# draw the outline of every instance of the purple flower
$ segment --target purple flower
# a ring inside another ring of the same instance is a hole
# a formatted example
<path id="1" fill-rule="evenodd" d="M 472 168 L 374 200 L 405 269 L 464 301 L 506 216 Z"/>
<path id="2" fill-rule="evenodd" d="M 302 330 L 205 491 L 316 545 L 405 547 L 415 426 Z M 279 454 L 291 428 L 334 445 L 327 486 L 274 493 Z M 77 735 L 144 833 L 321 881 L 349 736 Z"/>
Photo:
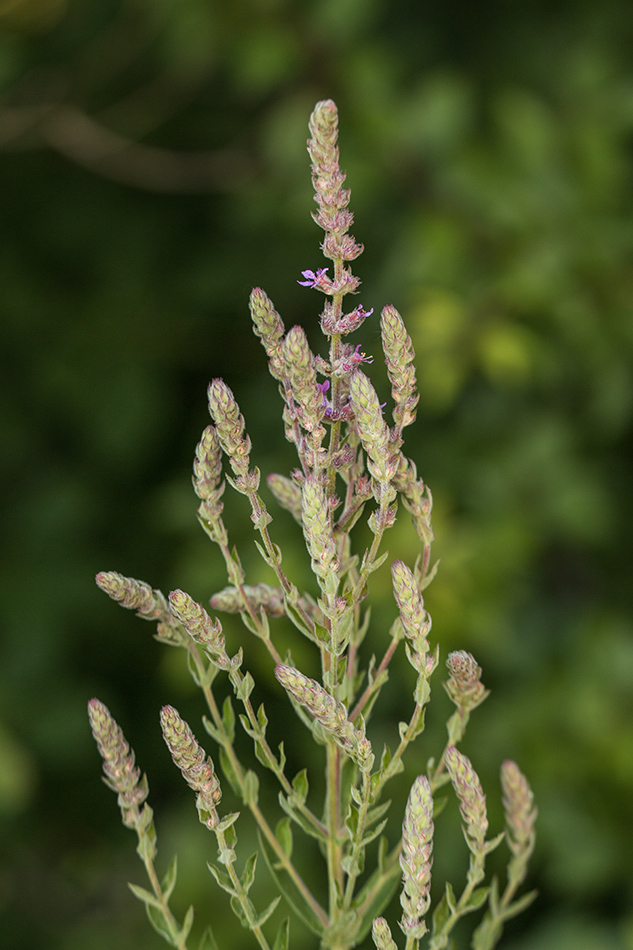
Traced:
<path id="1" fill-rule="evenodd" d="M 316 274 L 310 269 L 302 271 L 302 276 L 306 279 L 297 281 L 302 286 L 314 288 L 321 282 L 323 277 L 327 272 L 328 268 L 321 268 L 317 270 Z"/>

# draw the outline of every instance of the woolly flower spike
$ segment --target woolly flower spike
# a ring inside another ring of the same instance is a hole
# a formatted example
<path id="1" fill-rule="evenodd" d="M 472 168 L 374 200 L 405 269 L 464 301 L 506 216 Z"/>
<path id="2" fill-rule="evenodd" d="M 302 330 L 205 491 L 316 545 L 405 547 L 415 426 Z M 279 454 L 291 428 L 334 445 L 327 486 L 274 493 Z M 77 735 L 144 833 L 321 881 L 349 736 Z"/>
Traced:
<path id="1" fill-rule="evenodd" d="M 464 824 L 464 833 L 470 850 L 474 852 L 482 852 L 488 827 L 485 796 L 479 779 L 468 758 L 457 750 L 455 746 L 448 746 L 445 755 L 445 763 L 455 792 L 458 799 L 460 811 Z"/>
<path id="2" fill-rule="evenodd" d="M 370 769 L 373 763 L 373 756 L 371 746 L 364 733 L 364 727 L 358 729 L 348 720 L 346 706 L 332 696 L 317 682 L 309 678 L 292 667 L 280 665 L 275 668 L 275 676 L 287 692 L 314 717 L 356 763 L 362 770 Z"/>
<path id="3" fill-rule="evenodd" d="M 136 611 L 139 617 L 149 620 L 169 620 L 169 612 L 163 594 L 157 590 L 153 590 L 147 583 L 110 571 L 98 573 L 95 578 L 97 585 L 114 600 L 120 603 L 123 607 Z"/>
<path id="4" fill-rule="evenodd" d="M 390 457 L 389 430 L 382 417 L 382 410 L 376 393 L 368 377 L 357 369 L 350 378 L 350 396 L 356 424 L 363 447 L 368 457 L 368 468 L 373 477 L 382 484 L 388 483 L 393 477 L 397 469 L 397 460 Z"/>
<path id="5" fill-rule="evenodd" d="M 304 480 L 302 492 L 302 513 L 303 531 L 312 560 L 312 568 L 321 580 L 325 578 L 330 574 L 337 571 L 339 566 L 334 542 L 331 535 L 330 522 L 328 515 L 328 508 L 325 493 L 317 477 L 309 476 Z"/>
<path id="6" fill-rule="evenodd" d="M 362 245 L 356 244 L 352 236 L 347 234 L 353 221 L 353 215 L 347 209 L 351 192 L 343 187 L 345 176 L 340 169 L 337 143 L 338 131 L 338 115 L 335 103 L 329 99 L 316 104 L 309 123 L 311 137 L 307 144 L 312 163 L 312 180 L 319 211 L 313 217 L 326 234 L 322 247 L 324 255 L 331 260 L 352 260 L 362 252 Z"/>
<path id="7" fill-rule="evenodd" d="M 302 495 L 300 486 L 295 482 L 285 476 L 275 473 L 273 473 L 267 476 L 267 484 L 275 498 L 282 508 L 290 512 L 297 523 L 302 525 Z M 320 387 L 323 392 L 322 386 Z"/>
<path id="8" fill-rule="evenodd" d="M 163 735 L 174 762 L 191 788 L 198 793 L 196 802 L 201 822 L 211 830 L 217 825 L 218 817 L 216 806 L 221 798 L 221 789 L 210 759 L 199 744 L 189 726 L 180 716 L 176 709 L 167 705 L 161 709 L 160 718 Z"/>
<path id="9" fill-rule="evenodd" d="M 383 917 L 378 917 L 373 920 L 372 929 L 372 939 L 377 950 L 397 950 L 397 945 L 393 939 L 388 923 Z"/>
<path id="10" fill-rule="evenodd" d="M 280 617 L 285 615 L 284 597 L 283 590 L 279 587 L 273 587 L 262 583 L 255 585 L 243 585 L 240 590 L 234 587 L 227 587 L 213 595 L 210 599 L 210 604 L 213 609 L 233 614 L 239 613 L 245 610 L 242 592 L 246 597 L 250 604 L 257 613 L 262 609 L 267 616 Z"/>
<path id="11" fill-rule="evenodd" d="M 316 429 L 323 415 L 323 400 L 322 393 L 318 387 L 314 357 L 310 349 L 305 331 L 299 325 L 290 329 L 283 343 L 283 356 L 286 376 L 289 381 L 293 397 L 298 406 L 298 418 L 303 429 L 311 432 Z"/>
<path id="12" fill-rule="evenodd" d="M 220 442 L 223 450 L 228 457 L 233 471 L 236 476 L 246 476 L 248 472 L 251 443 L 250 438 L 244 433 L 245 423 L 233 394 L 229 387 L 220 379 L 214 379 L 208 389 L 209 411 L 215 423 Z"/>
<path id="13" fill-rule="evenodd" d="M 399 431 L 415 421 L 415 411 L 419 397 L 416 386 L 415 368 L 413 364 L 415 354 L 412 342 L 399 313 L 394 307 L 388 306 L 383 309 L 381 316 L 381 329 L 383 350 L 388 373 L 392 388 L 392 395 L 395 405 L 393 417 Z"/>
<path id="14" fill-rule="evenodd" d="M 193 470 L 193 484 L 195 492 L 202 502 L 198 509 L 198 514 L 209 524 L 219 529 L 218 523 L 223 509 L 221 498 L 225 489 L 225 484 L 222 478 L 221 448 L 216 429 L 211 424 L 205 428 L 196 449 Z"/>
<path id="15" fill-rule="evenodd" d="M 394 595 L 398 605 L 405 635 L 412 643 L 419 653 L 426 653 L 428 649 L 427 637 L 431 627 L 431 619 L 424 607 L 424 601 L 413 573 L 403 561 L 395 560 L 391 566 Z"/>
<path id="16" fill-rule="evenodd" d="M 503 792 L 503 804 L 507 829 L 507 839 L 509 847 L 515 855 L 529 855 L 534 845 L 537 810 L 534 804 L 534 797 L 527 780 L 513 761 L 505 760 L 501 768 L 501 781 Z"/>
<path id="17" fill-rule="evenodd" d="M 413 782 L 405 812 L 402 834 L 402 849 L 400 857 L 400 864 L 403 874 L 403 890 L 401 896 L 401 903 L 403 910 L 401 927 L 406 936 L 418 940 L 427 930 L 423 919 L 430 905 L 430 891 L 431 877 L 433 825 L 433 803 L 429 780 L 424 776 L 420 776 Z"/>
<path id="18" fill-rule="evenodd" d="M 169 593 L 169 602 L 172 612 L 177 619 L 185 628 L 193 640 L 203 645 L 220 660 L 226 661 L 225 643 L 220 622 L 216 619 L 211 619 L 202 606 L 197 603 L 184 591 L 178 589 Z"/>
<path id="19" fill-rule="evenodd" d="M 92 732 L 103 760 L 103 770 L 105 774 L 105 784 L 118 794 L 118 802 L 124 825 L 130 828 L 135 828 L 140 815 L 139 808 L 148 796 L 148 787 L 146 778 L 141 776 L 139 769 L 135 767 L 135 758 L 120 728 L 105 705 L 96 698 L 88 702 L 88 714 Z"/>
<path id="20" fill-rule="evenodd" d="M 480 681 L 481 669 L 472 655 L 465 651 L 454 651 L 449 654 L 446 663 L 450 676 L 449 680 L 444 685 L 448 694 L 455 705 L 464 709 L 473 709 L 483 701 L 489 693 Z"/>
<path id="21" fill-rule="evenodd" d="M 259 288 L 254 288 L 251 293 L 249 303 L 250 312 L 253 321 L 255 334 L 260 338 L 269 359 L 269 369 L 274 378 L 283 380 L 283 362 L 281 354 L 281 345 L 284 334 L 284 324 L 265 292 Z"/>

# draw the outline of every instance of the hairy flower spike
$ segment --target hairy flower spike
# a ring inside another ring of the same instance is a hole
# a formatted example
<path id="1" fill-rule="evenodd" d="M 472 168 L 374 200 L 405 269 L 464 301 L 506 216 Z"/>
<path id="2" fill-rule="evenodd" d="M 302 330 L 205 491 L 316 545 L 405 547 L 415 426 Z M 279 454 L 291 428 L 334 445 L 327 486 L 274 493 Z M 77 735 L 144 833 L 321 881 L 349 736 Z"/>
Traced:
<path id="1" fill-rule="evenodd" d="M 221 520 L 223 505 L 221 499 L 225 489 L 225 483 L 222 478 L 222 454 L 220 442 L 215 427 L 210 425 L 205 428 L 196 449 L 193 470 L 193 484 L 196 495 L 202 500 L 198 510 L 198 515 L 206 524 L 214 540 L 226 542 L 226 533 Z"/>
<path id="2" fill-rule="evenodd" d="M 285 615 L 285 611 L 283 590 L 279 587 L 273 587 L 262 583 L 257 585 L 243 585 L 241 589 L 253 608 L 258 613 L 262 608 L 269 617 L 281 617 Z M 236 587 L 227 587 L 210 597 L 210 604 L 213 609 L 233 614 L 239 613 L 245 609 L 241 592 Z"/>
<path id="3" fill-rule="evenodd" d="M 376 950 L 397 950 L 397 945 L 393 939 L 390 928 L 384 917 L 378 917 L 373 920 L 372 927 L 372 937 Z"/>
<path id="4" fill-rule="evenodd" d="M 203 645 L 223 664 L 228 661 L 225 650 L 225 643 L 220 622 L 216 619 L 211 619 L 202 606 L 197 603 L 184 591 L 178 589 L 169 593 L 169 604 L 172 612 L 177 619 L 185 628 L 193 640 Z"/>
<path id="5" fill-rule="evenodd" d="M 248 474 L 251 445 L 250 438 L 244 433 L 245 423 L 233 394 L 229 387 L 220 379 L 214 379 L 208 389 L 209 411 L 215 423 L 220 442 L 223 450 L 228 457 L 234 474 L 238 477 L 244 477 Z"/>
<path id="6" fill-rule="evenodd" d="M 314 356 L 311 352 L 305 332 L 301 326 L 294 326 L 288 333 L 283 344 L 283 354 L 286 377 L 289 381 L 293 397 L 297 405 L 299 423 L 304 430 L 311 432 L 317 428 L 324 413 L 322 393 L 318 387 Z"/>
<path id="7" fill-rule="evenodd" d="M 450 676 L 448 682 L 444 684 L 446 691 L 455 705 L 463 709 L 473 709 L 487 697 L 488 692 L 480 680 L 482 670 L 472 655 L 465 651 L 454 651 L 449 654 L 446 663 Z"/>
<path id="8" fill-rule="evenodd" d="M 271 375 L 278 380 L 283 380 L 283 361 L 281 349 L 285 328 L 282 320 L 265 292 L 259 288 L 254 288 L 251 293 L 249 301 L 249 306 L 255 334 L 260 338 L 269 359 L 269 368 Z"/>
<path id="9" fill-rule="evenodd" d="M 293 517 L 298 524 L 302 525 L 302 493 L 299 484 L 291 479 L 277 473 L 273 473 L 267 476 L 267 484 L 280 506 L 291 513 Z"/>
<path id="10" fill-rule="evenodd" d="M 318 102 L 312 113 L 309 124 L 311 136 L 307 146 L 312 163 L 312 178 L 316 201 L 319 209 L 318 213 L 313 215 L 314 219 L 326 233 L 322 248 L 324 256 L 332 260 L 352 260 L 362 252 L 362 245 L 356 244 L 353 238 L 347 234 L 353 222 L 353 216 L 347 208 L 351 192 L 343 187 L 345 176 L 340 169 L 337 143 L 338 133 L 338 115 L 335 103 L 331 99 Z"/>
<path id="11" fill-rule="evenodd" d="M 431 627 L 431 619 L 424 607 L 424 601 L 413 573 L 403 561 L 395 560 L 391 566 L 394 594 L 399 610 L 405 635 L 411 642 L 418 653 L 424 654 L 429 651 L 427 637 Z"/>
<path id="12" fill-rule="evenodd" d="M 348 720 L 346 706 L 333 697 L 317 682 L 301 673 L 293 667 L 278 665 L 275 669 L 275 676 L 287 692 L 312 715 L 358 765 L 363 769 L 371 768 L 373 757 L 370 743 L 365 736 L 364 727 L 358 728 Z"/>
<path id="13" fill-rule="evenodd" d="M 419 396 L 417 390 L 414 362 L 415 356 L 412 342 L 399 313 L 393 306 L 388 306 L 383 309 L 381 316 L 381 326 L 382 342 L 386 365 L 392 389 L 392 395 L 395 405 L 393 416 L 399 434 L 405 426 L 414 423 Z"/>
<path id="14" fill-rule="evenodd" d="M 394 476 L 397 469 L 396 459 L 392 456 L 389 438 L 389 430 L 382 416 L 382 411 L 378 397 L 369 379 L 359 369 L 351 375 L 350 386 L 350 396 L 356 424 L 363 447 L 368 457 L 368 468 L 375 480 L 383 485 L 389 483 Z"/>
<path id="15" fill-rule="evenodd" d="M 330 574 L 337 571 L 339 566 L 334 542 L 331 533 L 331 527 L 325 493 L 316 476 L 309 476 L 304 480 L 302 494 L 302 511 L 303 531 L 312 560 L 312 568 L 319 578 L 324 579 Z"/>
<path id="16" fill-rule="evenodd" d="M 503 804 L 507 829 L 507 841 L 512 852 L 517 856 L 531 853 L 534 844 L 537 810 L 534 804 L 534 797 L 527 780 L 521 772 L 515 762 L 506 759 L 501 766 L 501 781 L 503 792 Z"/>
<path id="17" fill-rule="evenodd" d="M 212 762 L 198 742 L 189 726 L 172 706 L 166 705 L 161 710 L 160 719 L 163 736 L 174 762 L 191 788 L 198 793 L 196 801 L 201 822 L 211 830 L 217 825 L 218 817 L 216 807 L 221 798 L 220 784 L 215 774 Z"/>
<path id="18" fill-rule="evenodd" d="M 474 852 L 481 852 L 483 848 L 488 826 L 486 799 L 479 779 L 468 758 L 457 750 L 456 746 L 448 746 L 445 755 L 445 764 L 458 800 L 460 811 L 464 824 L 465 837 L 470 849 Z"/>
<path id="19" fill-rule="evenodd" d="M 95 578 L 98 587 L 127 609 L 135 610 L 138 616 L 147 620 L 169 620 L 169 611 L 163 594 L 157 590 L 153 590 L 147 583 L 120 574 L 112 571 L 98 572 Z"/>
<path id="20" fill-rule="evenodd" d="M 92 732 L 103 760 L 104 781 L 107 786 L 117 793 L 119 807 L 121 811 L 123 824 L 127 827 L 134 828 L 137 824 L 140 814 L 140 807 L 148 796 L 148 787 L 146 778 L 141 776 L 140 770 L 135 765 L 135 758 L 120 728 L 105 705 L 99 700 L 93 697 L 88 704 L 88 714 Z"/>
<path id="21" fill-rule="evenodd" d="M 427 929 L 423 919 L 430 907 L 430 896 L 433 830 L 433 802 L 429 780 L 426 776 L 419 776 L 413 783 L 406 807 L 402 833 L 402 851 L 400 857 L 400 864 L 403 874 L 403 888 L 401 896 L 401 903 L 403 910 L 401 928 L 406 935 L 417 940 L 425 933 Z"/>

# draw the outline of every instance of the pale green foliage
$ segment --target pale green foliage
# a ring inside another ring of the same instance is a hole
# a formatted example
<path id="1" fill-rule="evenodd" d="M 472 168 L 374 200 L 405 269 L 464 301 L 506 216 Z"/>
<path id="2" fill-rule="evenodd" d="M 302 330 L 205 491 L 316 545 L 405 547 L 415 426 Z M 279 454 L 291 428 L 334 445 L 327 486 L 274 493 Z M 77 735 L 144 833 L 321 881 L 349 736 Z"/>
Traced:
<path id="1" fill-rule="evenodd" d="M 474 950 L 493 948 L 506 920 L 528 904 L 533 895 L 514 900 L 534 845 L 535 810 L 529 785 L 514 762 L 502 765 L 503 802 L 511 857 L 504 891 L 494 878 L 486 884 L 486 857 L 504 839 L 504 831 L 489 839 L 486 798 L 473 764 L 457 749 L 471 713 L 487 696 L 476 660 L 463 650 L 449 655 L 446 690 L 456 709 L 449 720 L 447 747 L 414 781 L 406 806 L 393 820 L 398 834 L 385 833 L 390 802 L 382 800 L 386 785 L 403 767 L 403 756 L 422 732 L 440 648 L 430 644 L 431 622 L 422 594 L 436 572 L 430 561 L 432 495 L 403 451 L 403 429 L 414 421 L 418 399 L 413 344 L 395 307 L 385 307 L 381 319 L 382 342 L 393 405 L 390 425 L 371 380 L 359 367 L 372 361 L 345 339 L 372 314 L 359 305 L 345 310 L 347 295 L 356 292 L 360 282 L 348 266 L 363 250 L 348 232 L 353 220 L 338 158 L 336 106 L 330 100 L 318 103 L 310 119 L 312 176 L 328 268 L 304 271 L 301 283 L 326 295 L 320 323 L 329 347 L 328 357 L 312 354 L 303 328 L 287 330 L 264 291 L 255 288 L 250 302 L 255 331 L 266 351 L 272 376 L 279 381 L 286 437 L 295 445 L 299 467 L 290 477 L 272 473 L 268 480 L 275 498 L 301 524 L 315 590 L 299 591 L 268 528 L 273 519 L 259 493 L 260 471 L 251 465 L 251 441 L 236 399 L 222 379 L 212 380 L 208 394 L 213 425 L 206 427 L 195 453 L 194 478 L 200 524 L 224 558 L 229 585 L 211 597 L 212 610 L 240 615 L 246 628 L 263 642 L 270 656 L 270 671 L 322 754 L 326 791 L 322 808 L 308 802 L 310 766 L 289 779 L 283 742 L 275 751 L 268 743 L 266 711 L 250 702 L 257 683 L 244 666 L 243 650 L 229 657 L 220 621 L 180 589 L 165 596 L 144 583 L 110 572 L 98 574 L 97 583 L 114 599 L 146 619 L 158 621 L 158 639 L 186 650 L 190 671 L 206 702 L 209 717 L 204 720 L 223 778 L 190 727 L 170 705 L 161 711 L 161 728 L 171 756 L 195 795 L 200 821 L 216 836 L 217 861 L 208 865 L 219 887 L 230 895 L 233 912 L 263 950 L 283 950 L 292 945 L 288 917 L 276 925 L 276 936 L 269 936 L 267 923 L 281 899 L 318 937 L 322 948 L 346 950 L 371 936 L 378 950 L 398 947 L 383 916 L 402 875 L 401 923 L 407 950 L 448 947 L 455 924 L 462 916 L 486 907 L 472 940 Z M 133 886 L 157 931 L 173 946 L 186 949 L 193 913 L 178 925 L 168 906 L 176 880 L 175 860 L 162 884 L 154 871 L 156 838 L 147 804 L 140 808 L 148 792 L 121 731 L 103 705 L 93 699 L 89 713 L 109 784 L 118 794 L 125 824 L 136 829 L 152 891 Z M 413 567 L 393 559 L 394 620 L 380 660 L 363 658 L 372 575 L 385 562 L 384 535 L 395 523 L 399 501 L 411 517 L 419 542 L 419 556 Z M 434 793 L 450 780 L 457 799 L 470 860 L 466 881 L 458 895 L 449 883 L 431 913 Z M 378 758 L 371 739 L 371 714 L 388 682 L 388 667 L 397 655 L 404 656 L 417 674 L 408 721 L 401 721 L 393 750 L 386 746 Z M 248 584 L 222 518 L 225 481 L 248 500 L 260 554 L 275 576 L 275 584 Z M 225 779 L 257 823 L 261 852 L 281 894 L 262 909 L 249 896 L 258 868 L 258 853 L 237 856 L 238 813 L 221 814 L 222 784 Z M 319 655 L 320 681 L 303 674 L 275 645 L 274 622 L 285 616 Z M 315 894 L 293 862 L 294 835 L 317 841 L 323 858 L 323 887 Z M 215 678 L 227 678 L 241 710 L 238 722 L 253 742 L 258 771 L 244 766 L 235 748 L 236 717 L 229 697 L 220 709 L 214 690 Z M 278 814 L 266 814 L 259 805 L 260 779 L 266 769 L 279 786 Z M 370 530 L 370 546 L 355 554 L 352 528 L 364 516 Z M 379 840 L 376 868 L 366 868 L 369 844 Z M 214 946 L 213 935 L 207 930 L 201 946 Z M 223 472 L 223 455 L 231 473 Z"/>

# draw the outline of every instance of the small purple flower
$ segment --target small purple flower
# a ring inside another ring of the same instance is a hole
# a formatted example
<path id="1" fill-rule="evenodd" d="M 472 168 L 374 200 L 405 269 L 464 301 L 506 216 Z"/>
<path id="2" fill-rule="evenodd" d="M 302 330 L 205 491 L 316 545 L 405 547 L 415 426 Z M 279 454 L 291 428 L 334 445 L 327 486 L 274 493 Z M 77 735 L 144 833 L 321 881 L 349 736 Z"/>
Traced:
<path id="1" fill-rule="evenodd" d="M 330 386 L 329 380 L 326 380 L 322 383 L 317 383 L 317 386 L 320 390 L 323 396 L 322 406 L 325 407 L 325 413 L 327 417 L 331 416 L 332 412 L 332 407 L 326 398 L 325 394 L 329 390 Z"/>
<path id="2" fill-rule="evenodd" d="M 327 272 L 328 268 L 321 268 L 317 270 L 316 274 L 310 269 L 302 271 L 302 276 L 306 279 L 297 281 L 302 286 L 313 288 L 317 287 L 321 283 L 324 276 Z"/>

